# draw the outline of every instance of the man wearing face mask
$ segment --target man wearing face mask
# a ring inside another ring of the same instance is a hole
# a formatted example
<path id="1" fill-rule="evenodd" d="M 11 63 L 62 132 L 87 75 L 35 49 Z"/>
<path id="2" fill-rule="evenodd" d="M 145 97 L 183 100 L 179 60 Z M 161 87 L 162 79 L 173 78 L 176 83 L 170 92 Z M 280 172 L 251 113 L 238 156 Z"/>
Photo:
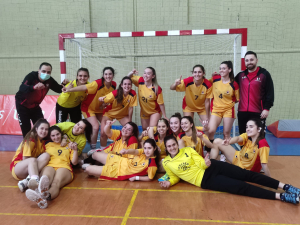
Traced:
<path id="1" fill-rule="evenodd" d="M 31 127 L 30 119 L 33 124 L 40 118 L 44 118 L 40 105 L 49 90 L 50 89 L 57 93 L 61 93 L 63 86 L 57 83 L 51 76 L 52 68 L 51 64 L 44 62 L 40 66 L 38 71 L 33 71 L 26 76 L 21 84 L 18 92 L 17 92 L 15 97 L 16 101 L 16 108 L 18 113 L 18 117 L 23 136 L 24 137 L 30 131 Z M 68 80 L 64 80 L 62 84 L 68 83 Z"/>

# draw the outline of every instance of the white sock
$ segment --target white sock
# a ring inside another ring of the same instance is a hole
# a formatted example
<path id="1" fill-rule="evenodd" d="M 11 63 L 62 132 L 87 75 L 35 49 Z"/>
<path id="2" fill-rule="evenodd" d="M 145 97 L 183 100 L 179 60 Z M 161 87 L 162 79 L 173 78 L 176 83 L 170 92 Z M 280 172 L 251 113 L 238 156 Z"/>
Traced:
<path id="1" fill-rule="evenodd" d="M 96 144 L 91 144 L 91 148 L 94 149 L 96 149 Z"/>
<path id="2" fill-rule="evenodd" d="M 100 147 L 102 151 L 103 150 L 107 147 L 105 146 L 102 146 Z"/>
<path id="3" fill-rule="evenodd" d="M 29 178 L 38 180 L 39 178 L 39 176 L 37 175 L 33 175 Z"/>

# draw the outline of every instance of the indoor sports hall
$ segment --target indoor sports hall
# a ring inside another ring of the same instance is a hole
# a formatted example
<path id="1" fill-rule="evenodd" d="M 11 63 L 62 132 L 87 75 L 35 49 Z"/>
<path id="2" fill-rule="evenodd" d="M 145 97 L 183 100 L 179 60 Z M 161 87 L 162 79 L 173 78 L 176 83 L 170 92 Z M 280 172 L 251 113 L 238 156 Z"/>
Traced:
<path id="1" fill-rule="evenodd" d="M 265 68 L 270 74 L 274 85 L 274 101 L 266 120 L 267 129 L 265 138 L 270 148 L 268 166 L 272 178 L 299 188 L 300 184 L 300 101 L 298 96 L 300 92 L 298 75 L 300 54 L 299 0 L 282 1 L 266 0 L 239 1 L 225 0 L 64 0 L 43 1 L 39 0 L 2 0 L 0 4 L 0 170 L 0 224 L 149 224 L 209 224 L 213 225 L 224 224 L 287 225 L 300 223 L 300 206 L 279 201 L 248 197 L 200 188 L 182 180 L 177 184 L 167 189 L 161 187 L 158 179 L 166 173 L 157 173 L 152 181 L 103 181 L 87 175 L 80 166 L 73 167 L 74 180 L 62 188 L 57 198 L 48 202 L 48 208 L 40 209 L 35 202 L 29 201 L 18 187 L 18 181 L 11 175 L 10 166 L 13 158 L 23 138 L 15 101 L 15 96 L 25 76 L 32 71 L 38 71 L 41 63 L 47 62 L 52 65 L 51 77 L 59 84 L 65 80 L 74 81 L 79 67 L 89 68 L 89 82 L 102 78 L 102 68 L 109 66 L 115 69 L 114 81 L 119 85 L 122 78 L 135 68 L 142 77 L 144 69 L 150 66 L 155 68 L 157 81 L 162 90 L 166 114 L 169 119 L 176 112 L 182 113 L 184 93 L 169 90 L 176 79 L 192 76 L 193 65 L 202 64 L 205 68 L 205 78 L 212 79 L 214 72 L 219 73 L 220 62 L 232 60 L 234 76 L 246 69 L 245 60 L 245 52 L 250 51 L 257 53 L 258 66 Z M 56 124 L 56 105 L 59 94 L 50 89 L 40 105 L 45 119 L 52 125 Z M 138 125 L 139 133 L 143 132 L 140 111 L 140 103 L 133 110 L 132 121 Z M 237 118 L 231 131 L 231 137 L 240 135 Z M 223 139 L 223 123 L 221 123 L 213 137 Z M 194 116 L 195 126 L 202 126 L 197 113 Z M 116 121 L 111 129 L 121 130 L 122 125 Z M 91 148 L 87 142 L 82 153 L 87 153 Z M 100 135 L 98 135 L 96 148 L 100 148 Z M 232 144 L 238 152 L 241 146 Z M 132 89 L 138 93 L 139 89 L 133 85 Z M 107 145 L 114 144 L 113 140 L 108 140 Z M 234 107 L 237 115 L 238 103 Z"/>

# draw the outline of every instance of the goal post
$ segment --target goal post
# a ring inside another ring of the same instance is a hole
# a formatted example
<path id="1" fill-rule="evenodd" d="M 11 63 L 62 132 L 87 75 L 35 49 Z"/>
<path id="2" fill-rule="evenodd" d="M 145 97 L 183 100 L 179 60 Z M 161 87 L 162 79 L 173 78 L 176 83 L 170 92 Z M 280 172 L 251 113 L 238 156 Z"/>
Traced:
<path id="1" fill-rule="evenodd" d="M 203 65 L 206 71 L 206 78 L 211 78 L 211 74 L 219 69 L 220 62 L 228 60 L 233 61 L 235 74 L 245 69 L 244 56 L 247 51 L 247 28 L 236 28 L 232 29 L 212 29 L 190 30 L 150 31 L 116 32 L 78 33 L 59 34 L 59 48 L 61 75 L 61 80 L 67 78 L 70 80 L 75 78 L 77 69 L 84 66 L 90 70 L 90 81 L 98 79 L 102 76 L 102 69 L 107 66 L 113 67 L 117 72 L 114 79 L 117 83 L 135 67 L 142 76 L 144 68 L 151 66 L 156 69 L 158 84 L 162 86 L 167 115 L 170 116 L 176 112 L 182 112 L 182 99 L 185 93 L 179 93 L 169 90 L 170 85 L 178 78 L 182 75 L 183 79 L 191 75 L 191 71 L 194 65 L 199 64 Z M 139 107 L 136 108 L 132 119 L 140 125 Z M 196 116 L 195 119 L 196 126 L 200 124 Z"/>

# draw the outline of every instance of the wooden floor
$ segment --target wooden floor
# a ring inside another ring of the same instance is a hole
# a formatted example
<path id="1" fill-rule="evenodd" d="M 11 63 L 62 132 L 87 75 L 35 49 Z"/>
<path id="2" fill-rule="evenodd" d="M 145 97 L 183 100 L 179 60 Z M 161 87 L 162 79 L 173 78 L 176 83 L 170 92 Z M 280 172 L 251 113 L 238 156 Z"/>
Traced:
<path id="1" fill-rule="evenodd" d="M 69 224 L 127 224 L 132 225 L 147 224 L 161 224 L 165 225 L 178 224 L 188 225 L 197 224 L 207 224 L 211 225 L 224 224 L 262 224 L 266 225 L 277 224 L 300 224 L 300 206 L 269 200 L 264 200 L 204 190 L 184 182 L 181 182 L 168 190 L 161 189 L 156 178 L 154 182 L 102 181 L 89 177 L 79 169 L 75 169 L 75 180 L 62 190 L 57 198 L 50 202 L 47 209 L 39 209 L 35 203 L 28 200 L 24 193 L 20 192 L 17 186 L 17 181 L 13 179 L 8 167 L 15 152 L 0 152 L 0 167 L 1 171 L 0 178 L 0 223 L 5 225 L 12 224 L 58 224 L 62 225 Z M 281 181 L 300 187 L 300 156 L 271 156 L 269 160 L 269 166 L 272 176 Z M 158 173 L 157 177 L 163 175 Z"/>

